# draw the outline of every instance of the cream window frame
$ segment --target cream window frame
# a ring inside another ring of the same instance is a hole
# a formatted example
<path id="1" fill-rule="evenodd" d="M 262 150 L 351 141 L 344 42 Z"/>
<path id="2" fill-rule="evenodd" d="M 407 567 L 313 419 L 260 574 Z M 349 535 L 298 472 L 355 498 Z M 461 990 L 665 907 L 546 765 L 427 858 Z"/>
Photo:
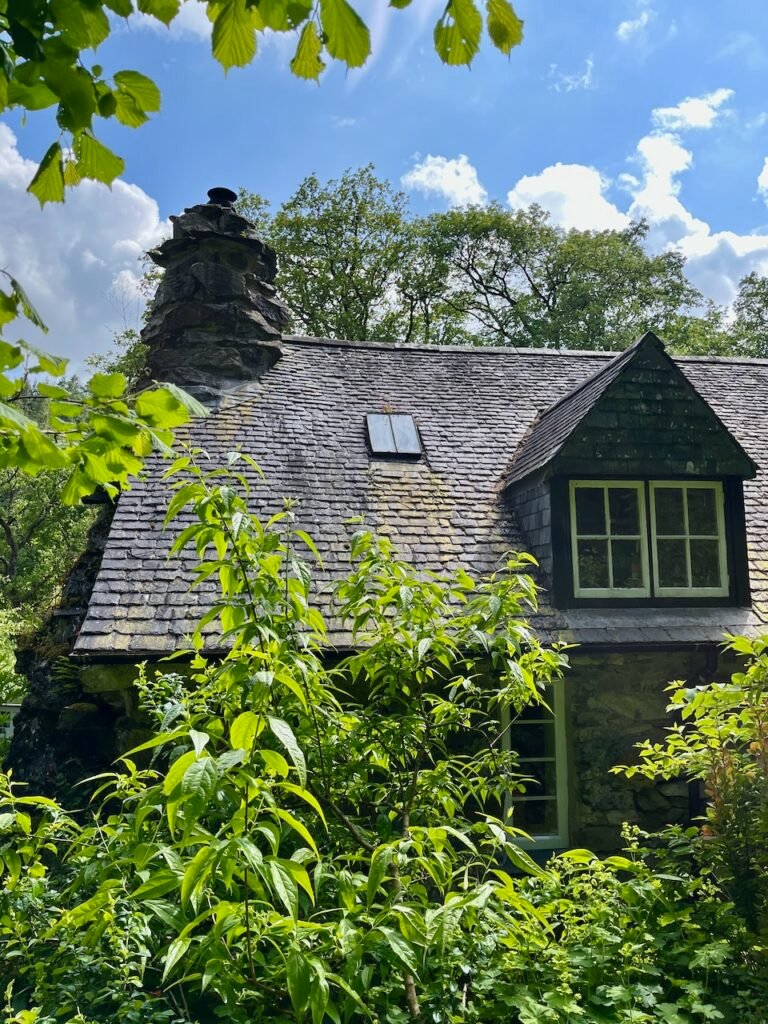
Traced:
<path id="1" fill-rule="evenodd" d="M 569 492 L 573 583 L 574 598 L 614 598 L 629 599 L 650 597 L 652 593 L 650 575 L 645 484 L 641 481 L 611 480 L 570 480 Z M 607 544 L 609 581 L 613 579 L 613 560 L 611 544 L 612 539 L 621 540 L 639 540 L 644 583 L 643 587 L 623 588 L 608 587 L 590 588 L 580 586 L 578 547 L 578 540 L 605 540 Z M 611 488 L 631 489 L 637 491 L 638 497 L 639 535 L 611 535 L 609 492 Z M 606 532 L 602 534 L 578 534 L 576 515 L 576 490 L 588 488 L 603 490 Z"/>
<path id="2" fill-rule="evenodd" d="M 514 841 L 521 848 L 533 850 L 562 849 L 569 846 L 568 784 L 568 761 L 565 704 L 565 681 L 559 680 L 552 684 L 553 690 L 550 704 L 554 719 L 542 719 L 541 724 L 553 721 L 554 731 L 554 757 L 532 757 L 519 759 L 520 772 L 524 776 L 526 763 L 555 762 L 555 796 L 538 796 L 534 794 L 516 795 L 509 793 L 505 801 L 505 816 L 515 828 L 514 811 L 515 803 L 534 801 L 543 802 L 556 801 L 557 821 L 557 832 L 516 837 Z M 508 751 L 513 748 L 514 723 L 510 724 L 509 710 L 505 709 L 502 714 L 502 749 Z M 525 724 L 539 724 L 538 720 L 527 720 Z"/>
<path id="3" fill-rule="evenodd" d="M 651 481 L 649 489 L 654 585 L 654 595 L 660 597 L 726 597 L 730 591 L 725 523 L 725 503 L 722 483 L 718 481 L 690 481 L 671 480 L 667 481 Z M 662 587 L 659 583 L 658 553 L 657 540 L 685 540 L 687 575 L 691 580 L 690 540 L 706 540 L 718 542 L 719 566 L 721 583 L 719 587 Z M 656 526 L 656 511 L 655 492 L 662 489 L 676 489 L 685 491 L 699 489 L 715 490 L 718 535 L 691 534 L 689 530 L 687 492 L 683 501 L 685 534 L 658 534 Z"/>

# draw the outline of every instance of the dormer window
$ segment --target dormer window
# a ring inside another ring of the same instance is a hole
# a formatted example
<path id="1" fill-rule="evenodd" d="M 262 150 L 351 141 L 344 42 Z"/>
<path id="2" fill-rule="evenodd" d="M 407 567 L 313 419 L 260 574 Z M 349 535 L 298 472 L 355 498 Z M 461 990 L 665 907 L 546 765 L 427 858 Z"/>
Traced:
<path id="1" fill-rule="evenodd" d="M 571 480 L 570 487 L 571 552 L 573 569 L 573 596 L 578 599 L 713 598 L 726 596 L 729 592 L 723 485 L 717 481 L 592 481 Z"/>

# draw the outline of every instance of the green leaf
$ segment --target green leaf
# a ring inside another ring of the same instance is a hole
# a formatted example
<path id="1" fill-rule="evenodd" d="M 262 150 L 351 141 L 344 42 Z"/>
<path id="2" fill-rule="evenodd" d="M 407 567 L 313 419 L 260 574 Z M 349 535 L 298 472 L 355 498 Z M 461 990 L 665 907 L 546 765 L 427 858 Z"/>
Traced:
<path id="1" fill-rule="evenodd" d="M 303 28 L 295 54 L 290 63 L 291 72 L 298 77 L 311 80 L 317 80 L 325 67 L 325 62 L 321 59 L 322 43 L 315 23 L 312 19 Z"/>
<path id="2" fill-rule="evenodd" d="M 308 17 L 312 7 L 311 0 L 258 0 L 258 13 L 263 22 L 264 26 L 274 31 L 285 32 L 297 28 Z"/>
<path id="3" fill-rule="evenodd" d="M 168 382 L 163 382 L 162 387 L 174 397 L 181 407 L 195 417 L 206 418 L 209 414 L 208 409 L 193 396 L 183 389 L 172 383 Z"/>
<path id="4" fill-rule="evenodd" d="M 37 424 L 18 409 L 4 402 L 0 402 L 0 421 L 4 420 L 13 426 L 24 430 L 28 429 L 39 430 Z"/>
<path id="5" fill-rule="evenodd" d="M 196 755 L 194 751 L 188 751 L 175 760 L 171 766 L 164 780 L 163 787 L 163 791 L 166 796 L 171 794 L 181 782 L 188 768 L 196 759 Z"/>
<path id="6" fill-rule="evenodd" d="M 250 753 L 253 746 L 254 741 L 260 730 L 260 718 L 253 711 L 244 711 L 234 720 L 230 729 L 230 742 L 233 749 L 242 749 Z"/>
<path id="7" fill-rule="evenodd" d="M 405 938 L 391 928 L 380 926 L 377 930 L 383 935 L 390 949 L 397 959 L 410 971 L 415 975 L 418 976 L 419 967 L 415 952 Z"/>
<path id="8" fill-rule="evenodd" d="M 390 0 L 389 6 L 398 9 L 404 9 L 411 5 L 412 0 Z"/>
<path id="9" fill-rule="evenodd" d="M 138 0 L 138 10 L 142 13 L 148 14 L 156 18 L 160 21 L 167 25 L 175 18 L 179 11 L 180 5 L 180 0 Z"/>
<path id="10" fill-rule="evenodd" d="M 46 470 L 62 469 L 69 465 L 69 457 L 62 451 L 44 434 L 38 429 L 28 429 L 21 435 L 21 444 L 30 460 Z"/>
<path id="11" fill-rule="evenodd" d="M 109 185 L 124 171 L 125 165 L 123 160 L 100 142 L 88 132 L 83 131 L 76 136 L 74 142 L 74 151 L 77 161 L 77 170 L 81 177 L 93 179 Z"/>
<path id="12" fill-rule="evenodd" d="M 290 915 L 295 919 L 298 915 L 298 888 L 292 874 L 288 869 L 286 862 L 271 858 L 265 862 L 274 891 Z"/>
<path id="13" fill-rule="evenodd" d="M 28 343 L 24 342 L 23 347 L 37 358 L 37 365 L 32 368 L 34 372 L 43 372 L 58 377 L 63 376 L 68 366 L 68 359 L 51 354 Z"/>
<path id="14" fill-rule="evenodd" d="M 282 808 L 275 808 L 275 814 L 300 836 L 319 858 L 319 851 L 314 839 L 305 826 L 289 812 Z"/>
<path id="15" fill-rule="evenodd" d="M 310 996 L 310 967 L 306 958 L 298 950 L 292 950 L 288 955 L 286 962 L 286 975 L 289 995 L 295 1012 L 298 1016 L 302 1016 L 308 1005 Z"/>
<path id="16" fill-rule="evenodd" d="M 60 144 L 56 142 L 51 145 L 44 156 L 27 190 L 36 197 L 42 206 L 47 202 L 62 202 L 64 198 L 64 182 L 62 149 Z"/>
<path id="17" fill-rule="evenodd" d="M 290 726 L 283 720 L 268 715 L 269 728 L 285 748 L 298 773 L 302 786 L 306 784 L 306 762 L 302 751 Z"/>
<path id="18" fill-rule="evenodd" d="M 106 7 L 120 17 L 128 18 L 133 12 L 133 7 L 132 0 L 103 0 Z"/>
<path id="19" fill-rule="evenodd" d="M 487 0 L 487 27 L 489 35 L 495 46 L 505 54 L 509 54 L 512 48 L 523 43 L 523 22 L 518 17 L 508 0 Z"/>
<path id="20" fill-rule="evenodd" d="M 256 51 L 256 38 L 255 33 L 258 16 L 254 8 L 248 8 L 245 0 L 225 0 L 220 5 L 212 29 L 212 49 L 213 55 L 227 71 L 230 67 L 240 67 L 248 65 L 254 58 Z"/>
<path id="21" fill-rule="evenodd" d="M 87 387 L 89 392 L 95 397 L 111 399 L 120 397 L 124 394 L 127 387 L 127 379 L 123 373 L 112 373 L 108 374 L 100 373 L 96 373 L 88 382 Z"/>
<path id="22" fill-rule="evenodd" d="M 435 48 L 443 62 L 452 65 L 469 65 L 478 50 L 482 31 L 482 17 L 473 0 L 449 0 L 442 17 L 435 26 L 434 35 Z"/>
<path id="23" fill-rule="evenodd" d="M 376 894 L 384 879 L 389 865 L 391 861 L 392 853 L 391 848 L 387 846 L 380 846 L 373 853 L 371 859 L 367 884 L 367 905 L 370 908 L 374 901 Z"/>
<path id="24" fill-rule="evenodd" d="M 54 22 L 59 30 L 61 40 L 76 51 L 95 48 L 108 37 L 110 30 L 109 21 L 101 5 L 84 3 L 79 0 L 51 0 L 50 9 Z"/>
<path id="25" fill-rule="evenodd" d="M 170 944 L 165 959 L 165 963 L 162 979 L 163 983 L 175 966 L 182 958 L 188 949 L 191 942 L 191 937 L 177 938 Z"/>
<path id="26" fill-rule="evenodd" d="M 173 428 L 187 422 L 189 418 L 187 411 L 167 389 L 162 387 L 144 391 L 137 396 L 135 403 L 135 412 L 152 427 L 159 428 Z"/>
<path id="27" fill-rule="evenodd" d="M 160 110 L 161 104 L 161 96 L 159 88 L 150 78 L 136 71 L 130 70 L 123 70 L 114 74 L 114 81 L 120 91 L 129 94 L 135 101 L 143 112 L 156 112 Z"/>
<path id="28" fill-rule="evenodd" d="M 181 900 L 183 905 L 187 904 L 195 888 L 203 884 L 218 855 L 217 849 L 209 844 L 200 848 L 185 870 L 181 885 Z"/>
<path id="29" fill-rule="evenodd" d="M 320 15 L 326 48 L 331 56 L 344 62 L 350 67 L 361 67 L 371 53 L 370 34 L 368 28 L 354 9 L 344 0 L 320 0 Z"/>
<path id="30" fill-rule="evenodd" d="M 48 329 L 19 281 L 7 272 L 3 271 L 10 283 L 12 290 L 12 296 L 19 304 L 25 317 L 46 334 Z M 37 355 L 43 370 L 56 376 L 61 375 L 66 369 L 68 360 L 45 353 L 28 343 L 22 343 L 25 348 Z M 55 366 L 62 369 L 49 369 L 48 366 Z M 48 365 L 43 365 L 44 359 L 48 361 Z"/>

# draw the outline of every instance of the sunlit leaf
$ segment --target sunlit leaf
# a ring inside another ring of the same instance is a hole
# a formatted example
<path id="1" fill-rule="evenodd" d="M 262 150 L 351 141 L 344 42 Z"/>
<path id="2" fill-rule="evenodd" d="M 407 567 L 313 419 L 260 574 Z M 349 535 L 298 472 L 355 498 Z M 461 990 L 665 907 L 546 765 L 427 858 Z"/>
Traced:
<path id="1" fill-rule="evenodd" d="M 62 150 L 61 145 L 57 142 L 51 145 L 44 156 L 27 190 L 36 197 L 42 206 L 47 202 L 62 202 L 64 198 L 64 180 Z"/>
<path id="2" fill-rule="evenodd" d="M 473 0 L 449 0 L 442 16 L 435 27 L 434 34 L 435 47 L 441 59 L 449 65 L 469 65 L 479 48 L 482 29 L 482 17 Z"/>
<path id="3" fill-rule="evenodd" d="M 505 54 L 509 54 L 512 48 L 520 44 L 523 40 L 523 22 L 516 14 L 509 0 L 487 0 L 487 28 L 490 37 L 495 46 Z"/>
<path id="4" fill-rule="evenodd" d="M 330 55 L 344 62 L 350 67 L 358 67 L 364 64 L 371 51 L 370 34 L 368 28 L 357 13 L 346 0 L 320 0 L 320 16 L 326 47 Z"/>
<path id="5" fill-rule="evenodd" d="M 311 20 L 303 28 L 295 54 L 290 64 L 292 72 L 298 77 L 316 81 L 324 69 L 325 64 L 320 55 L 322 51 L 322 42 L 319 36 L 315 22 Z"/>

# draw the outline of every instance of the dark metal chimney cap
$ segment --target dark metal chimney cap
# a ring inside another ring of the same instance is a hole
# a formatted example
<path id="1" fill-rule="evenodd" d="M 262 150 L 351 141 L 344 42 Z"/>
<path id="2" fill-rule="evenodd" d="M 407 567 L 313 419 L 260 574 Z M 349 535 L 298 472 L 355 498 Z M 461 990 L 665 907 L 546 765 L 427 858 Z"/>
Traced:
<path id="1" fill-rule="evenodd" d="M 229 189 L 224 187 L 215 187 L 208 190 L 209 204 L 231 207 L 238 198 L 236 193 Z"/>

